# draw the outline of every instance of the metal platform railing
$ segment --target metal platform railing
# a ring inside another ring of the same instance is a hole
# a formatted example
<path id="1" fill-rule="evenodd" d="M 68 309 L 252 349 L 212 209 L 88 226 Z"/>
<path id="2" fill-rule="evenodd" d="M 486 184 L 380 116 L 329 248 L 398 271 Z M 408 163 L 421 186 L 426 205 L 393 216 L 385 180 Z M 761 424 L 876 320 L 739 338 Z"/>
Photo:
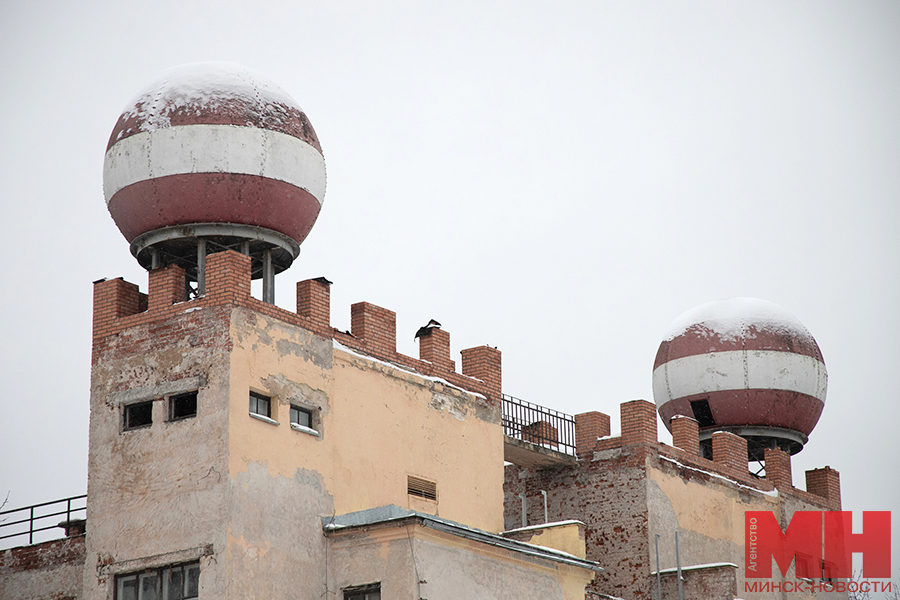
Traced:
<path id="1" fill-rule="evenodd" d="M 504 433 L 508 437 L 543 446 L 570 455 L 575 455 L 575 420 L 573 416 L 519 399 L 502 393 L 502 422 Z"/>
<path id="2" fill-rule="evenodd" d="M 79 518 L 84 519 L 86 515 L 86 495 L 81 495 L 9 510 L 0 511 L 0 540 L 27 536 L 29 545 L 35 543 L 35 534 L 41 532 L 59 528 L 61 522 L 70 522 Z"/>

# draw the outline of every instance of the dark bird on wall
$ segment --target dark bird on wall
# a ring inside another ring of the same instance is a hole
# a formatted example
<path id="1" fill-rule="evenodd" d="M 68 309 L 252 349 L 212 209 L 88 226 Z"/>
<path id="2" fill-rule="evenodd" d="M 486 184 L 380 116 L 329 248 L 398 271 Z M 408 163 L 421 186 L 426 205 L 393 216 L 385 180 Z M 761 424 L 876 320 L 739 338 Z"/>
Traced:
<path id="1" fill-rule="evenodd" d="M 415 335 L 415 339 L 425 336 L 430 335 L 432 329 L 436 327 L 440 329 L 441 325 L 437 320 L 431 319 L 428 324 L 418 329 Z"/>

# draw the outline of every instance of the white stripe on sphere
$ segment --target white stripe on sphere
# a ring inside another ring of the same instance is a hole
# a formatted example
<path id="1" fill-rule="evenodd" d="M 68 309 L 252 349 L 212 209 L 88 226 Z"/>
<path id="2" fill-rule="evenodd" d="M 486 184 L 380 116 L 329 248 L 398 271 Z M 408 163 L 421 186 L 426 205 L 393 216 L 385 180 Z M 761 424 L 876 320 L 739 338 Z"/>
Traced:
<path id="1" fill-rule="evenodd" d="M 827 383 L 827 373 L 824 364 L 812 357 L 795 353 L 775 351 L 739 351 L 732 351 L 708 353 L 674 359 L 659 366 L 653 371 L 653 392 L 659 407 L 671 400 L 698 394 L 729 390 L 756 389 L 770 389 L 791 391 L 806 394 L 825 402 Z"/>
<path id="2" fill-rule="evenodd" d="M 241 126 L 197 124 L 171 127 L 136 134 L 118 141 L 107 151 L 104 164 L 104 190 L 107 206 L 115 193 L 127 186 L 138 182 L 163 176 L 193 173 L 229 173 L 255 175 L 285 182 L 306 190 L 322 204 L 324 198 L 326 181 L 324 158 L 315 148 L 301 139 L 282 133 L 265 129 Z"/>

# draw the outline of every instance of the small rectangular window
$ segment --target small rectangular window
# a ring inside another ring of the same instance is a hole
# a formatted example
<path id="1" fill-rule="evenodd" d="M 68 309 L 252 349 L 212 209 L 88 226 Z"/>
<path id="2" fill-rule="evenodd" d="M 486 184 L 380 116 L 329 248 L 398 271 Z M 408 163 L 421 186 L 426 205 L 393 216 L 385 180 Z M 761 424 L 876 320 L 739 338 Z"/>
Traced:
<path id="1" fill-rule="evenodd" d="M 271 403 L 270 398 L 250 391 L 249 404 L 249 412 L 255 414 L 270 418 L 270 409 Z"/>
<path id="2" fill-rule="evenodd" d="M 152 422 L 152 411 L 153 401 L 147 401 L 124 406 L 124 428 L 127 430 L 151 426 Z"/>
<path id="3" fill-rule="evenodd" d="M 290 422 L 291 424 L 313 429 L 312 411 L 292 405 L 290 408 Z"/>
<path id="4" fill-rule="evenodd" d="M 169 397 L 169 417 L 170 421 L 174 421 L 194 417 L 197 415 L 197 391 L 187 393 Z"/>
<path id="5" fill-rule="evenodd" d="M 436 487 L 436 482 L 435 482 L 410 475 L 408 477 L 408 494 L 432 500 L 437 500 Z"/>
<path id="6" fill-rule="evenodd" d="M 198 598 L 199 592 L 199 563 L 191 563 L 149 570 L 139 573 L 117 576 L 116 581 L 116 600 L 192 600 Z"/>
<path id="7" fill-rule="evenodd" d="M 345 588 L 343 596 L 344 600 L 381 600 L 380 589 L 380 583 L 361 586 L 355 586 L 351 588 Z"/>

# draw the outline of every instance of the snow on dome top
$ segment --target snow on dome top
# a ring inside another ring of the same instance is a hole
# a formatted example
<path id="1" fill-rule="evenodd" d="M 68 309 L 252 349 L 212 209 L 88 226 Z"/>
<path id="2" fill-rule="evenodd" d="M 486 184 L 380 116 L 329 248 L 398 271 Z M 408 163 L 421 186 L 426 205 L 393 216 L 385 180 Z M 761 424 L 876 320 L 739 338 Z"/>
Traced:
<path id="1" fill-rule="evenodd" d="M 701 328 L 723 340 L 736 340 L 747 335 L 750 327 L 759 332 L 765 331 L 777 334 L 782 333 L 791 334 L 814 342 L 812 336 L 802 323 L 792 314 L 778 305 L 768 301 L 754 298 L 741 297 L 719 300 L 707 303 L 690 310 L 675 319 L 663 340 L 670 341 L 693 328 L 697 329 Z"/>
<path id="2" fill-rule="evenodd" d="M 321 148 L 314 130 L 297 102 L 279 86 L 264 76 L 248 68 L 228 62 L 200 62 L 177 66 L 162 72 L 156 80 L 128 103 L 110 137 L 107 149 L 123 138 L 142 132 L 160 129 L 180 124 L 225 124 L 255 127 L 277 131 L 301 138 L 321 152 Z"/>

